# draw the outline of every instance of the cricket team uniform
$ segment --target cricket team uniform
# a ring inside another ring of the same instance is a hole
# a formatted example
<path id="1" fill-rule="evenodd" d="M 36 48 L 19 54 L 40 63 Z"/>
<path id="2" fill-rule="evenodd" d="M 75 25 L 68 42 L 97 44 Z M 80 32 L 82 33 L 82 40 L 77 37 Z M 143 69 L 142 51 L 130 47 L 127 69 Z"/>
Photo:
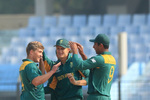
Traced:
<path id="1" fill-rule="evenodd" d="M 68 73 L 72 73 L 75 79 L 75 80 L 79 80 L 84 79 L 88 82 L 89 70 L 77 71 L 79 70 L 74 70 L 73 66 L 73 62 L 72 59 L 71 54 L 69 54 L 65 64 L 61 64 L 54 75 L 49 79 L 47 87 L 43 88 L 45 89 L 45 93 L 52 93 L 51 96 L 52 96 L 52 100 L 81 100 L 83 99 L 82 86 L 78 86 L 74 85 L 71 83 L 70 82 L 67 76 Z M 45 62 L 44 60 L 45 68 L 48 72 L 52 67 L 55 64 L 61 61 L 59 61 L 59 60 L 55 62 L 49 59 L 44 55 L 43 55 Z"/>
<path id="2" fill-rule="evenodd" d="M 38 76 L 41 76 L 42 74 L 38 67 L 37 67 L 36 63 L 29 59 L 23 59 L 23 62 L 21 66 L 20 65 L 20 69 L 19 71 L 21 79 L 22 87 L 22 93 L 20 97 L 21 100 L 45 100 L 45 97 L 43 84 L 36 86 L 35 87 L 32 83 L 32 80 Z"/>
<path id="3" fill-rule="evenodd" d="M 88 86 L 88 93 L 89 95 L 87 100 L 110 100 L 110 91 L 113 77 L 116 65 L 116 62 L 114 58 L 111 54 L 110 52 L 103 52 L 103 53 L 96 56 L 92 57 L 89 59 L 83 61 L 82 59 L 79 59 L 77 54 L 74 54 L 72 59 L 73 63 L 73 68 L 74 66 L 75 70 L 81 70 L 90 69 L 89 81 Z"/>

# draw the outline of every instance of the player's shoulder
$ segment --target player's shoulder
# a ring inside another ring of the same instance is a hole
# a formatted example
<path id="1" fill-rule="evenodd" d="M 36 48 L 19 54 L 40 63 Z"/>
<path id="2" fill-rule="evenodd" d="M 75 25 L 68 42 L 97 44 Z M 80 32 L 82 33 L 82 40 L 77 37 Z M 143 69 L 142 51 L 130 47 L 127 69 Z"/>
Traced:
<path id="1" fill-rule="evenodd" d="M 36 64 L 34 63 L 30 63 L 26 65 L 25 69 L 28 70 L 32 69 L 35 68 L 33 69 L 37 68 Z"/>

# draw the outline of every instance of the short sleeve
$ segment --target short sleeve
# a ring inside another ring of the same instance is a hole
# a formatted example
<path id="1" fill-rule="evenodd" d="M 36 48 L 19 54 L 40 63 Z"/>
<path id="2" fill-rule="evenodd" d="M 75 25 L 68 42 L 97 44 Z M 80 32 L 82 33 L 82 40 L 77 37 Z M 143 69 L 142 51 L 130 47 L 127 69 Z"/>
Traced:
<path id="1" fill-rule="evenodd" d="M 30 63 L 32 64 L 28 64 L 25 69 L 27 74 L 27 78 L 28 78 L 31 83 L 32 81 L 35 77 L 40 76 L 40 71 L 34 63 Z"/>

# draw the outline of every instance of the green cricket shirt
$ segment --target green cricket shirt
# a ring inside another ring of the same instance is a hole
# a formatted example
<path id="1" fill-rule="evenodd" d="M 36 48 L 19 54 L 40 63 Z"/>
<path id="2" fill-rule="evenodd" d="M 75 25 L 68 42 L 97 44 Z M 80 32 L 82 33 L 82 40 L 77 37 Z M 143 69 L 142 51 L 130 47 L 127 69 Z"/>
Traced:
<path id="1" fill-rule="evenodd" d="M 104 96 L 110 97 L 110 91 L 113 77 L 116 65 L 116 63 L 115 59 L 111 54 L 110 52 L 105 52 L 103 53 L 98 55 L 90 58 L 91 59 L 84 60 L 84 61 L 78 58 L 78 55 L 76 54 L 73 55 L 73 59 L 72 59 L 74 67 L 73 65 L 73 67 L 77 70 L 81 70 L 90 69 L 89 81 L 88 86 L 88 94 L 98 94 Z"/>
<path id="2" fill-rule="evenodd" d="M 33 61 L 29 59 L 23 59 L 23 62 L 21 66 L 20 65 L 20 69 L 19 71 L 21 79 L 22 87 L 22 93 L 20 97 L 21 100 L 45 100 L 45 97 L 43 84 L 36 86 L 35 86 L 32 84 L 32 80 L 36 77 L 42 75 L 41 71 L 39 69 Z"/>
<path id="3" fill-rule="evenodd" d="M 81 70 L 83 71 L 74 70 L 73 65 L 71 54 L 69 54 L 65 64 L 63 65 L 62 63 L 59 67 L 54 75 L 52 76 L 55 76 L 50 78 L 53 79 L 55 77 L 57 81 L 57 82 L 54 83 L 56 84 L 55 88 L 51 87 L 53 85 L 49 84 L 51 83 L 49 79 L 49 82 L 48 87 L 52 88 L 53 90 L 54 88 L 55 96 L 56 98 L 57 96 L 57 100 L 72 100 L 74 98 L 78 99 L 82 99 L 83 98 L 82 87 L 83 86 L 78 86 L 74 85 L 71 83 L 70 82 L 67 76 L 68 73 L 72 73 L 74 76 L 75 80 L 80 80 L 84 77 L 82 77 L 82 75 L 86 78 L 84 78 L 87 82 L 88 81 L 89 71 L 90 70 Z M 51 67 L 51 65 L 52 67 L 55 62 L 53 61 L 52 61 L 46 57 L 45 59 L 48 63 L 50 68 Z M 56 64 L 58 62 L 60 61 L 56 61 Z M 48 90 L 46 87 L 45 90 Z M 49 91 L 45 91 L 46 93 Z M 52 79 L 51 81 L 53 81 Z"/>

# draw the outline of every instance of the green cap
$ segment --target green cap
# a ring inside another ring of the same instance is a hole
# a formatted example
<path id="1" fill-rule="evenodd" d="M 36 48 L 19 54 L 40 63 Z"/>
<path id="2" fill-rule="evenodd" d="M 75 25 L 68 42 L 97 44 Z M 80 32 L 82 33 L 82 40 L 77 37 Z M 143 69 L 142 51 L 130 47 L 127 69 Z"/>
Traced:
<path id="1" fill-rule="evenodd" d="M 64 48 L 69 48 L 70 46 L 69 45 L 69 41 L 68 41 L 65 39 L 59 39 L 58 41 L 57 39 L 56 45 L 53 46 L 62 46 Z"/>
<path id="2" fill-rule="evenodd" d="M 88 41 L 92 42 L 101 43 L 105 45 L 108 45 L 108 47 L 110 42 L 108 36 L 104 34 L 98 34 L 95 39 L 91 39 Z"/>

